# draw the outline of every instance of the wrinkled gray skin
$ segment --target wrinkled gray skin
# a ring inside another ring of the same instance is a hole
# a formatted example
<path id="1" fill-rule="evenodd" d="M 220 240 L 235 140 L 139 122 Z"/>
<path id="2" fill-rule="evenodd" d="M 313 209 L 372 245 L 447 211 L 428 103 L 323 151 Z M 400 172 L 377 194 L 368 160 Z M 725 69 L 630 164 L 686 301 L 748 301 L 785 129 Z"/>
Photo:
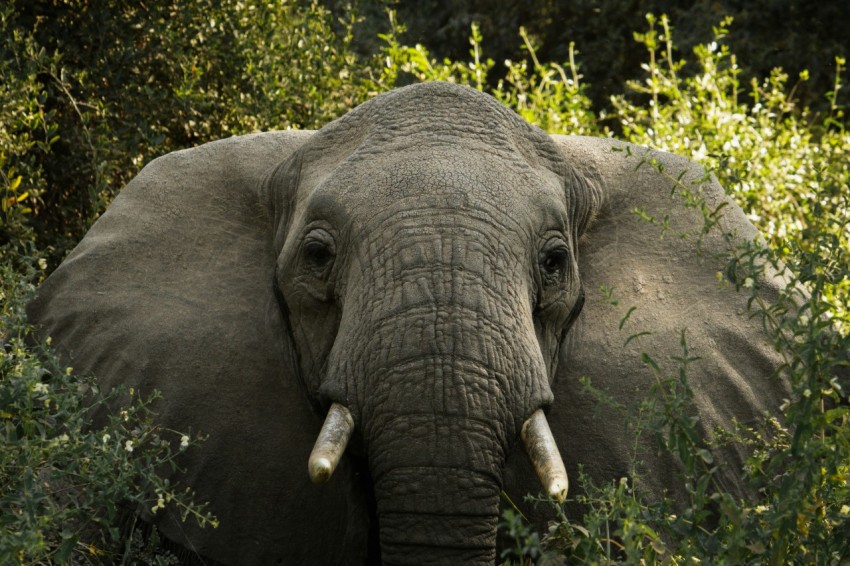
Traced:
<path id="1" fill-rule="evenodd" d="M 593 402 L 577 382 L 584 375 L 625 403 L 646 392 L 655 379 L 640 363 L 638 342 L 622 345 L 630 332 L 653 331 L 639 345 L 665 363 L 677 352 L 680 330 L 686 327 L 692 351 L 704 359 L 691 372 L 704 430 L 752 419 L 778 405 L 785 390 L 769 377 L 778 363 L 756 324 L 742 315 L 746 298 L 715 279 L 722 262 L 696 256 L 693 243 L 677 234 L 701 228 L 701 216 L 670 196 L 671 180 L 616 148 L 642 149 L 610 140 L 547 136 L 487 96 L 463 87 L 433 83 L 402 88 L 371 100 L 317 132 L 275 132 L 233 138 L 170 154 L 151 163 L 126 187 L 77 248 L 43 286 L 29 313 L 73 368 L 94 372 L 106 389 L 122 383 L 144 393 L 160 389 L 159 419 L 169 428 L 209 434 L 207 442 L 183 455 L 183 479 L 221 520 L 221 528 L 201 530 L 161 512 L 154 518 L 167 535 L 195 552 L 228 564 L 359 564 L 380 556 L 385 564 L 492 564 L 496 559 L 496 529 L 502 488 L 516 501 L 541 488 L 517 440 L 521 424 L 534 410 L 544 407 L 573 480 L 579 463 L 599 482 L 627 474 L 631 442 L 620 415 Z M 328 405 L 335 400 L 351 409 L 356 433 L 340 466 L 326 486 L 310 485 L 305 466 Z M 644 456 L 648 489 L 658 494 L 676 466 L 653 451 Z M 723 222 L 747 240 L 756 235 L 738 207 L 729 203 Z M 632 213 L 635 206 L 672 221 L 667 237 Z M 657 154 L 669 171 L 702 174 L 684 159 Z M 702 189 L 712 208 L 727 199 L 715 182 Z M 604 284 L 614 288 L 623 309 L 608 306 L 598 290 Z M 624 307 L 638 306 L 623 332 L 617 329 Z M 580 309 L 583 289 L 588 301 L 566 338 L 571 319 Z M 721 240 L 708 238 L 707 250 L 722 250 Z M 742 489 L 730 465 L 729 488 Z"/>

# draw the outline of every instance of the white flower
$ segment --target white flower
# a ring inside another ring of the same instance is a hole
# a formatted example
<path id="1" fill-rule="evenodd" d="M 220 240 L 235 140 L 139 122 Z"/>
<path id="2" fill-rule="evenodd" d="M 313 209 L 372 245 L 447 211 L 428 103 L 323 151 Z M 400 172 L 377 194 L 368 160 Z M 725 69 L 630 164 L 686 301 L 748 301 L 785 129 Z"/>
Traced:
<path id="1" fill-rule="evenodd" d="M 843 516 L 850 516 L 850 505 L 849 505 L 844 504 L 840 509 L 839 514 Z"/>
<path id="2" fill-rule="evenodd" d="M 111 437 L 108 433 L 102 436 L 102 443 L 106 444 L 107 443 L 110 441 Z"/>
<path id="3" fill-rule="evenodd" d="M 190 441 L 190 437 L 186 435 L 182 435 L 180 441 L 180 448 L 185 450 L 188 446 Z"/>
<path id="4" fill-rule="evenodd" d="M 811 396 L 811 390 L 808 388 L 807 388 L 802 392 L 803 397 L 808 398 Z"/>
<path id="5" fill-rule="evenodd" d="M 745 288 L 750 289 L 754 286 L 754 281 L 751 277 L 747 277 L 744 282 L 742 286 Z"/>
<path id="6" fill-rule="evenodd" d="M 133 441 L 128 439 L 125 443 L 124 448 L 128 453 L 132 453 L 133 451 Z"/>
<path id="7" fill-rule="evenodd" d="M 163 494 L 157 492 L 157 499 L 156 504 L 151 507 L 151 513 L 154 514 L 160 509 L 165 508 L 165 502 Z"/>
<path id="8" fill-rule="evenodd" d="M 41 394 L 45 394 L 48 392 L 48 388 L 47 384 L 43 383 L 36 383 L 33 387 L 33 391 L 36 393 Z"/>

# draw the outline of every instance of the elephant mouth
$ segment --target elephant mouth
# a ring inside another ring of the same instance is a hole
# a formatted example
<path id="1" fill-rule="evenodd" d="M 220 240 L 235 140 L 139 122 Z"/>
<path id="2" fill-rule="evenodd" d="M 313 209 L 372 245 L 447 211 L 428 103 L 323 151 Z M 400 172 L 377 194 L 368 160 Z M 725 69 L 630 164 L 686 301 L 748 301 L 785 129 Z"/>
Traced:
<path id="1" fill-rule="evenodd" d="M 522 425 L 520 435 L 526 452 L 543 487 L 548 495 L 562 503 L 566 498 L 569 484 L 565 467 L 543 410 L 538 408 Z M 308 461 L 308 472 L 311 480 L 317 484 L 325 483 L 332 475 L 345 451 L 354 429 L 354 422 L 349 409 L 339 403 L 332 403 Z"/>

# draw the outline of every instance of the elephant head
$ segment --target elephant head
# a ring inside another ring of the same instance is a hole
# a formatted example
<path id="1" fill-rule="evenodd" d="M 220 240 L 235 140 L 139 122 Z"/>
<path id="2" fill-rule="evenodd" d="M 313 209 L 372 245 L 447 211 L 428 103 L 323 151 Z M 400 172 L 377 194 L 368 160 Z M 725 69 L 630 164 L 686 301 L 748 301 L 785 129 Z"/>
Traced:
<path id="1" fill-rule="evenodd" d="M 198 430 L 210 436 L 204 445 L 185 454 L 183 478 L 222 520 L 217 533 L 163 518 L 163 532 L 197 552 L 226 563 L 356 563 L 381 557 L 384 563 L 494 563 L 500 490 L 527 490 L 528 463 L 515 463 L 514 447 L 522 437 L 548 492 L 563 497 L 567 481 L 543 412 L 558 416 L 557 442 L 593 459 L 568 439 L 573 421 L 561 403 L 581 403 L 580 395 L 553 396 L 553 379 L 575 384 L 568 370 L 575 351 L 581 373 L 592 372 L 595 358 L 619 347 L 584 324 L 574 339 L 567 335 L 582 308 L 585 288 L 597 290 L 609 265 L 616 278 L 630 276 L 620 264 L 649 272 L 670 259 L 647 254 L 613 223 L 602 247 L 585 250 L 582 238 L 596 212 L 625 210 L 604 200 L 642 198 L 619 189 L 630 180 L 628 170 L 617 170 L 615 183 L 605 170 L 611 143 L 549 137 L 482 93 L 442 82 L 411 86 L 376 97 L 317 132 L 278 132 L 234 138 L 167 155 L 152 162 L 128 185 L 76 249 L 42 287 L 29 312 L 73 367 L 94 373 L 107 389 L 122 383 L 142 391 L 161 390 L 159 417 L 169 428 Z M 706 317 L 723 320 L 727 306 Z M 595 258 L 592 266 L 581 263 L 585 252 Z M 696 260 L 682 257 L 685 273 Z M 595 276 L 583 284 L 585 268 Z"/>
<path id="2" fill-rule="evenodd" d="M 358 435 L 375 489 L 382 553 L 388 563 L 440 552 L 454 560 L 493 562 L 493 533 L 498 515 L 501 474 L 507 453 L 525 422 L 553 402 L 549 384 L 562 338 L 582 302 L 575 246 L 598 200 L 597 191 L 562 158 L 552 140 L 494 101 L 473 91 L 437 83 L 393 92 L 369 102 L 316 134 L 268 176 L 261 198 L 271 219 L 276 289 L 291 334 L 307 396 L 322 411 L 331 405 Z M 333 466 L 333 443 L 318 443 L 311 466 L 314 479 L 327 477 Z M 553 491 L 564 490 L 562 473 L 552 477 L 544 470 L 564 468 L 557 460 L 539 463 Z M 544 417 L 537 417 L 539 435 L 548 436 Z"/>

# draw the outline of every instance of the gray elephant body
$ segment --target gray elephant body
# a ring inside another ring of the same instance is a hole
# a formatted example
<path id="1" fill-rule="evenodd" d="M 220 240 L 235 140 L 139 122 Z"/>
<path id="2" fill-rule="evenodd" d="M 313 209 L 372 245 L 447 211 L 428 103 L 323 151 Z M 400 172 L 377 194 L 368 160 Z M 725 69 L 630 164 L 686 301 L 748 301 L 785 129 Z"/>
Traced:
<path id="1" fill-rule="evenodd" d="M 612 287 L 623 305 L 637 306 L 628 324 L 651 332 L 639 348 L 671 356 L 685 327 L 692 352 L 703 359 L 691 368 L 696 410 L 707 433 L 775 410 L 788 391 L 772 376 L 780 363 L 759 326 L 746 316 L 746 296 L 716 282 L 726 241 L 710 234 L 697 257 L 693 242 L 677 235 L 702 229 L 703 216 L 671 196 L 672 179 L 650 166 L 638 166 L 644 150 L 611 140 L 544 135 L 481 93 L 447 84 L 414 85 L 376 98 L 318 132 L 275 132 L 237 137 L 170 154 L 153 161 L 122 192 L 71 255 L 45 282 L 29 313 L 75 370 L 94 373 L 106 389 L 122 384 L 144 393 L 160 390 L 159 420 L 170 428 L 209 434 L 208 441 L 182 455 L 182 478 L 222 521 L 220 529 L 201 529 L 167 515 L 156 516 L 165 534 L 201 555 L 229 564 L 354 564 L 376 559 L 369 535 L 378 529 L 385 563 L 493 563 L 500 488 L 517 501 L 541 488 L 516 440 L 522 421 L 539 407 L 549 408 L 549 422 L 571 474 L 579 463 L 597 481 L 616 479 L 629 473 L 631 443 L 622 416 L 600 406 L 579 387 L 583 375 L 624 403 L 646 392 L 655 380 L 618 327 L 623 314 L 604 301 L 599 286 Z M 348 453 L 326 486 L 313 486 L 307 476 L 307 459 L 331 401 L 351 407 L 357 432 Z M 755 238 L 755 230 L 713 180 L 699 189 L 711 208 L 727 202 L 722 224 L 742 241 Z M 645 454 L 646 488 L 659 494 L 676 464 L 653 451 Z M 685 159 L 656 153 L 668 172 L 687 171 L 686 184 L 703 174 Z M 668 235 L 633 214 L 634 208 L 671 220 Z M 733 491 L 745 489 L 732 466 L 722 478 Z M 581 304 L 581 285 L 586 295 L 584 310 L 563 338 Z M 782 282 L 760 281 L 768 293 Z"/>

